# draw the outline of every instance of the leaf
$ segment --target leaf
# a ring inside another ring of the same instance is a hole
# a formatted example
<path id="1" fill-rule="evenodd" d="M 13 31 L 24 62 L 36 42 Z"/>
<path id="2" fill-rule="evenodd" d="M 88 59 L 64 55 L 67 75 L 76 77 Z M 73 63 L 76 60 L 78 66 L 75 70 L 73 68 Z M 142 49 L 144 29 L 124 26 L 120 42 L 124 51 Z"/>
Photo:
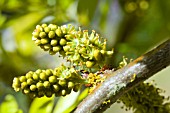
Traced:
<path id="1" fill-rule="evenodd" d="M 7 94 L 9 95 L 6 95 L 3 102 L 1 103 L 0 108 L 0 113 L 22 113 L 22 109 L 21 111 L 18 107 L 18 105 L 13 95 Z"/>
<path id="2" fill-rule="evenodd" d="M 88 94 L 89 88 L 86 88 L 79 96 L 77 100 L 77 102 L 79 102 L 83 100 Z"/>
<path id="3" fill-rule="evenodd" d="M 78 97 L 79 93 L 80 92 L 73 92 L 72 90 L 71 94 L 68 95 L 64 97 L 60 97 L 58 101 L 56 107 L 55 105 L 54 112 L 52 113 L 68 113 L 73 110 L 71 109 L 69 109 L 76 101 Z"/>
<path id="4" fill-rule="evenodd" d="M 92 19 L 93 19 L 96 8 L 98 4 L 98 1 L 100 0 L 79 0 L 78 5 L 77 12 L 79 16 L 77 17 L 79 17 L 79 21 L 83 24 L 88 25 Z"/>
<path id="5" fill-rule="evenodd" d="M 37 98 L 34 99 L 30 107 L 29 113 L 51 113 L 53 108 L 54 102 L 54 96 L 50 98 L 47 97 Z"/>
<path id="6" fill-rule="evenodd" d="M 79 103 L 87 96 L 88 92 L 88 88 L 86 88 L 80 95 L 80 92 L 73 92 L 69 95 L 65 97 L 60 97 L 60 98 L 55 108 L 53 113 L 69 113 L 76 108 Z"/>
<path id="7" fill-rule="evenodd" d="M 48 11 L 43 11 L 39 12 L 31 12 L 12 20 L 8 21 L 7 26 L 8 26 L 13 29 L 12 30 L 11 36 L 13 33 L 13 37 L 15 37 L 15 40 L 17 44 L 18 49 L 20 52 L 21 53 L 28 56 L 29 55 L 31 55 L 33 51 L 35 46 L 29 46 L 34 44 L 33 43 L 31 39 L 32 35 L 32 31 L 35 29 L 35 25 L 44 17 L 46 16 L 47 12 Z"/>

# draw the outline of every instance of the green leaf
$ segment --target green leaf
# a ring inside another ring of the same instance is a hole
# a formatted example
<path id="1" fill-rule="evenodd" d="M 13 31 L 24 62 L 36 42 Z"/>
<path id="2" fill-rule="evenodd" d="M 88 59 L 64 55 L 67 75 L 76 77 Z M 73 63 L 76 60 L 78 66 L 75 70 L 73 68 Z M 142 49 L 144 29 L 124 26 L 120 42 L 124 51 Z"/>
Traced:
<path id="1" fill-rule="evenodd" d="M 9 95 L 6 95 L 3 102 L 1 103 L 0 108 L 0 113 L 22 113 L 22 110 L 19 110 L 18 105 L 13 95 L 7 94 Z"/>
<path id="2" fill-rule="evenodd" d="M 54 96 L 50 98 L 47 97 L 37 98 L 34 99 L 30 107 L 29 113 L 51 113 L 52 111 L 52 110 L 54 103 Z"/>
<path id="3" fill-rule="evenodd" d="M 94 15 L 98 2 L 98 0 L 79 0 L 78 5 L 77 12 L 79 16 L 77 17 L 79 17 L 79 21 L 83 24 L 88 25 L 91 20 L 93 19 Z"/>
<path id="4" fill-rule="evenodd" d="M 73 92 L 72 90 L 71 94 L 68 95 L 64 97 L 60 97 L 55 108 L 54 107 L 54 112 L 52 113 L 67 113 L 71 112 L 74 108 L 70 109 L 71 106 L 74 105 L 78 97 L 79 93 L 80 92 Z"/>
<path id="5" fill-rule="evenodd" d="M 79 102 L 83 100 L 88 94 L 89 88 L 86 88 L 79 96 L 77 100 L 77 102 Z"/>
<path id="6" fill-rule="evenodd" d="M 17 44 L 17 48 L 21 54 L 26 55 L 24 56 L 28 56 L 32 54 L 32 52 L 35 52 L 35 46 L 31 46 L 29 45 L 34 45 L 31 39 L 32 35 L 31 36 L 33 29 L 34 29 L 36 24 L 47 15 L 47 11 L 42 11 L 38 12 L 30 12 L 23 15 L 19 17 L 8 21 L 6 24 L 8 26 L 11 28 L 12 28 L 13 33 L 11 33 L 15 39 L 15 40 Z"/>
<path id="7" fill-rule="evenodd" d="M 87 96 L 88 92 L 88 88 L 86 88 L 82 93 L 78 92 L 73 92 L 69 95 L 65 97 L 60 97 L 60 98 L 55 108 L 53 113 L 69 113 L 76 108 L 79 103 Z"/>

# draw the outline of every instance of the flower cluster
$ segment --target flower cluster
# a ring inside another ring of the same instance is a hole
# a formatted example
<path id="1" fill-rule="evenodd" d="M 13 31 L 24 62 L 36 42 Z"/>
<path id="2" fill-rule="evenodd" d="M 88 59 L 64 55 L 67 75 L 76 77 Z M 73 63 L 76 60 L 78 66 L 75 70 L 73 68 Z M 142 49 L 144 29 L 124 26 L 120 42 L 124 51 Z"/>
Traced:
<path id="1" fill-rule="evenodd" d="M 64 49 L 63 48 L 66 44 L 69 39 L 66 39 L 65 35 L 69 34 L 70 32 L 74 32 L 75 30 L 73 26 L 65 27 L 67 26 L 62 26 L 60 27 L 56 25 L 52 24 L 49 24 L 47 27 L 47 24 L 43 24 L 41 25 L 37 25 L 35 30 L 34 30 L 32 34 L 33 36 L 32 35 L 32 40 L 34 40 L 36 45 L 41 47 L 44 51 L 49 51 L 49 54 L 52 55 L 57 54 L 55 53 L 60 52 L 64 57 L 64 54 L 62 54 Z"/>
<path id="2" fill-rule="evenodd" d="M 88 87 L 89 87 L 89 93 L 93 92 L 94 89 L 105 80 L 108 74 L 113 73 L 113 71 L 116 71 L 114 69 L 110 69 L 107 67 L 108 68 L 104 68 L 106 67 L 105 65 L 102 69 L 94 73 L 87 73 L 82 76 L 86 77 L 87 81 L 88 79 L 88 84 L 85 85 Z"/>
<path id="3" fill-rule="evenodd" d="M 69 60 L 73 65 L 78 66 L 89 68 L 96 67 L 94 66 L 99 66 L 104 63 L 106 57 L 109 56 L 113 55 L 113 50 L 109 51 L 106 50 L 106 39 L 102 39 L 93 29 L 91 34 L 88 33 L 88 30 L 84 30 L 82 31 L 79 27 L 79 30 L 77 30 L 71 25 L 65 26 L 58 26 L 53 24 L 49 24 L 47 27 L 47 24 L 43 24 L 41 25 L 37 25 L 36 28 L 32 34 L 33 34 L 32 40 L 34 40 L 36 45 L 40 46 L 44 51 L 49 51 L 49 54 L 53 55 L 57 53 L 57 52 L 64 57 L 66 56 L 68 62 Z"/>
<path id="4" fill-rule="evenodd" d="M 81 77 L 82 73 L 81 72 L 82 68 L 83 70 L 96 69 L 97 67 L 98 71 L 100 68 L 104 63 L 106 57 L 108 56 L 112 56 L 113 54 L 113 50 L 109 51 L 106 50 L 106 40 L 101 38 L 93 29 L 91 34 L 89 34 L 87 30 L 83 30 L 83 32 L 79 27 L 79 30 L 76 30 L 74 26 L 70 25 L 66 26 L 67 25 L 59 26 L 58 26 L 54 24 L 43 24 L 41 25 L 37 25 L 35 30 L 33 31 L 32 36 L 33 34 L 32 39 L 35 43 L 35 44 L 41 48 L 45 51 L 48 51 L 50 55 L 54 55 L 58 53 L 65 58 L 66 58 L 66 60 L 70 62 L 71 66 L 72 67 L 67 67 L 63 65 L 53 70 L 52 69 L 42 70 L 38 69 L 38 70 L 34 72 L 30 71 L 26 75 L 14 78 L 13 83 L 12 85 L 15 91 L 20 91 L 20 90 L 25 94 L 29 95 L 32 97 L 41 97 L 45 95 L 45 96 L 50 97 L 54 94 L 57 96 L 64 96 L 70 93 L 71 91 L 72 90 L 77 91 L 80 86 L 89 82 L 95 87 L 95 85 L 97 85 L 99 81 L 105 78 L 98 78 L 99 74 L 95 74 L 93 75 L 97 75 L 93 77 L 89 73 L 89 77 L 85 79 Z M 94 78 L 94 81 L 91 80 Z"/>
<path id="5" fill-rule="evenodd" d="M 72 68 L 68 68 L 63 65 L 62 66 L 57 68 L 53 70 L 52 69 L 42 70 L 39 69 L 34 72 L 31 71 L 26 74 L 26 75 L 14 78 L 13 81 L 12 87 L 13 87 L 15 91 L 20 91 L 21 89 L 23 93 L 30 96 L 31 97 L 41 97 L 45 95 L 45 96 L 50 97 L 54 94 L 57 96 L 64 96 L 68 94 L 73 90 L 74 91 L 78 91 L 78 90 L 83 82 L 85 82 L 84 79 L 82 79 L 78 72 Z"/>
<path id="6" fill-rule="evenodd" d="M 129 91 L 120 98 L 120 101 L 122 101 L 124 105 L 125 105 L 127 110 L 131 108 L 136 112 L 133 113 L 169 113 L 170 107 L 169 103 L 165 103 L 166 98 L 165 100 L 164 96 L 163 96 L 159 94 L 163 91 L 161 89 L 157 88 L 151 84 L 149 83 L 142 83 L 133 89 Z"/>

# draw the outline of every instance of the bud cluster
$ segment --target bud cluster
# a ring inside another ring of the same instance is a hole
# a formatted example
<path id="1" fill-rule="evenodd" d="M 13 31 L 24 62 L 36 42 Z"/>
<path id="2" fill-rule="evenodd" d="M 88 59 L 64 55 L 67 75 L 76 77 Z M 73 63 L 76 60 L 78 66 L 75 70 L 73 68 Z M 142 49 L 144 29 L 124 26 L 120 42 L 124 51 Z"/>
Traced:
<path id="1" fill-rule="evenodd" d="M 142 83 L 133 89 L 129 91 L 120 98 L 120 101 L 122 101 L 126 107 L 127 110 L 131 108 L 136 111 L 134 112 L 137 113 L 169 113 L 170 107 L 169 108 L 170 104 L 169 103 L 165 103 L 165 101 L 168 99 L 164 98 L 165 97 L 159 94 L 162 93 L 162 90 L 158 88 L 154 88 L 156 87 L 149 83 Z"/>
<path id="2" fill-rule="evenodd" d="M 88 30 L 84 30 L 82 31 L 81 29 L 77 30 L 71 25 L 66 26 L 62 26 L 60 27 L 56 25 L 52 24 L 49 24 L 47 27 L 47 24 L 43 24 L 41 25 L 37 25 L 36 28 L 32 34 L 33 34 L 32 40 L 34 40 L 36 45 L 40 46 L 44 51 L 49 51 L 49 54 L 53 55 L 57 53 L 57 52 L 64 57 L 66 56 L 67 60 L 73 63 L 73 65 L 78 66 L 84 66 L 88 68 L 94 67 L 96 63 L 97 66 L 104 63 L 106 57 L 109 56 L 113 55 L 113 50 L 109 51 L 106 50 L 106 39 L 102 39 L 93 29 L 91 34 L 88 33 Z"/>
<path id="3" fill-rule="evenodd" d="M 62 66 L 57 68 L 53 70 L 52 69 L 42 70 L 39 69 L 34 72 L 31 71 L 26 74 L 25 76 L 16 77 L 13 79 L 13 83 L 12 86 L 16 92 L 22 90 L 23 93 L 32 97 L 40 97 L 45 96 L 50 97 L 54 94 L 57 96 L 64 96 L 71 93 L 72 89 L 74 91 L 78 91 L 81 85 L 84 81 L 81 77 L 74 69 L 75 68 L 66 68 L 66 67 L 62 65 Z"/>
<path id="4" fill-rule="evenodd" d="M 63 26 L 59 27 L 59 26 L 53 24 L 49 24 L 47 27 L 47 24 L 43 24 L 41 25 L 37 25 L 35 30 L 34 30 L 32 34 L 33 36 L 32 35 L 32 40 L 34 40 L 36 45 L 41 47 L 44 51 L 49 51 L 49 54 L 52 55 L 57 54 L 55 53 L 59 52 L 64 56 L 63 48 L 66 44 L 68 40 L 66 39 L 65 35 L 66 35 L 70 32 L 74 32 L 75 30 L 73 26 L 67 26 L 69 27 Z"/>

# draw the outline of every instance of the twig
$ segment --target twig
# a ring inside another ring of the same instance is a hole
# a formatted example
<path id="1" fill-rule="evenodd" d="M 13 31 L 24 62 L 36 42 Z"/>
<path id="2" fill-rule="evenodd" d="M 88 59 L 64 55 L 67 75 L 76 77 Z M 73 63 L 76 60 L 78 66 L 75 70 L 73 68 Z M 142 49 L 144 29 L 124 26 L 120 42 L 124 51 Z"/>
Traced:
<path id="1" fill-rule="evenodd" d="M 170 65 L 170 40 L 167 40 L 167 41 L 163 43 L 159 46 L 151 51 L 141 56 L 123 68 L 120 69 L 112 73 L 106 73 L 107 79 L 101 84 L 90 94 L 80 103 L 74 113 L 99 113 L 104 111 L 108 108 L 119 98 L 125 93 L 131 89 L 132 88 L 136 86 L 140 83 L 152 76 L 156 73 L 168 66 Z M 109 99 L 112 101 L 106 105 L 107 106 L 101 108 L 102 103 L 106 100 L 107 100 Z M 134 80 L 134 75 L 136 75 L 135 78 Z"/>

